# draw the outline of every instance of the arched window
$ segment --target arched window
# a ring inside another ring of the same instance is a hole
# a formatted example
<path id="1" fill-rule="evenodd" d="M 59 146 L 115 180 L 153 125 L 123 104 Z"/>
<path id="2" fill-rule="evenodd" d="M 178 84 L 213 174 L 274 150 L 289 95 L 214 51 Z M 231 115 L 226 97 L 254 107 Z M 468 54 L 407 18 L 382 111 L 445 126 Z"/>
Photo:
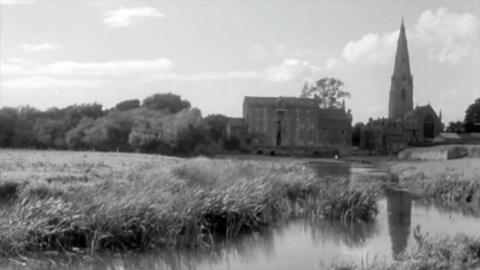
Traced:
<path id="1" fill-rule="evenodd" d="M 403 100 L 407 99 L 406 98 L 406 91 L 403 87 L 401 94 L 402 101 Z"/>

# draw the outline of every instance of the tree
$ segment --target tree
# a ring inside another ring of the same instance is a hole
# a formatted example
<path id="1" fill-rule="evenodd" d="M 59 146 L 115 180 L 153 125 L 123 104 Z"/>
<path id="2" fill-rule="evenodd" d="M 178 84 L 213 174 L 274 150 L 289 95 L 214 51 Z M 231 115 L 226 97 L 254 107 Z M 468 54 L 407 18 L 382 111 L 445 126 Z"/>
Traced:
<path id="1" fill-rule="evenodd" d="M 184 109 L 189 109 L 191 104 L 187 101 L 180 98 L 180 96 L 171 93 L 163 94 L 158 94 L 158 93 L 144 99 L 142 106 L 143 106 L 151 110 L 167 110 L 173 114 L 178 112 Z"/>
<path id="2" fill-rule="evenodd" d="M 61 119 L 56 119 L 45 117 L 47 118 L 37 118 L 34 124 L 33 129 L 35 136 L 36 141 L 43 147 L 52 147 L 61 149 L 66 147 L 65 137 L 64 124 Z"/>
<path id="3" fill-rule="evenodd" d="M 465 124 L 465 131 L 468 132 L 480 132 L 480 98 L 477 98 L 473 104 L 472 104 L 467 108 L 464 122 Z"/>
<path id="4" fill-rule="evenodd" d="M 446 130 L 448 132 L 461 133 L 465 132 L 465 130 L 464 123 L 460 121 L 456 121 L 456 122 L 450 121 Z"/>
<path id="5" fill-rule="evenodd" d="M 185 109 L 175 114 L 171 114 L 160 117 L 145 118 L 135 124 L 129 137 L 129 141 L 132 146 L 144 152 L 155 152 L 165 154 L 191 154 L 198 145 L 208 142 L 208 138 L 206 126 L 201 116 L 200 110 L 195 108 L 191 109 Z"/>
<path id="6" fill-rule="evenodd" d="M 129 99 L 131 100 L 127 100 L 120 102 L 119 103 L 115 105 L 115 109 L 119 111 L 125 111 L 135 109 L 139 107 L 140 105 L 140 101 L 137 99 Z"/>
<path id="7" fill-rule="evenodd" d="M 308 97 L 312 97 L 318 100 L 321 107 L 326 108 L 342 108 L 341 98 L 350 98 L 350 93 L 340 89 L 343 87 L 344 83 L 338 79 L 326 77 L 317 81 L 315 84 L 309 86 L 307 82 L 302 90 L 301 97 L 307 98 Z"/>
<path id="8" fill-rule="evenodd" d="M 225 135 L 226 129 L 226 127 L 228 119 L 225 115 L 218 114 L 214 114 L 212 115 L 208 115 L 204 120 L 207 126 L 208 131 L 211 138 L 215 143 L 219 143 L 223 140 L 225 139 L 226 133 Z"/>
<path id="9" fill-rule="evenodd" d="M 361 133 L 363 128 L 364 128 L 365 124 L 361 122 L 357 122 L 354 126 L 352 130 L 352 145 L 355 146 L 359 146 L 360 144 Z"/>
<path id="10" fill-rule="evenodd" d="M 95 103 L 91 104 L 72 105 L 62 109 L 64 112 L 65 129 L 68 130 L 78 125 L 78 124 L 83 117 L 87 117 L 91 118 L 96 119 L 104 115 L 104 113 L 102 110 L 102 105 Z"/>
<path id="11" fill-rule="evenodd" d="M 18 116 L 18 112 L 15 108 L 5 107 L 0 110 L 0 147 L 11 147 L 12 145 L 14 133 L 15 124 L 17 120 Z"/>
<path id="12" fill-rule="evenodd" d="M 13 130 L 13 135 L 12 142 L 11 146 L 19 148 L 32 147 L 36 146 L 36 144 L 33 127 L 36 119 L 41 115 L 40 111 L 34 108 L 26 106 L 27 107 L 21 107 L 18 109 L 18 116 L 16 119 Z"/>
<path id="13" fill-rule="evenodd" d="M 78 125 L 70 130 L 65 134 L 65 139 L 67 144 L 70 149 L 84 149 L 88 148 L 89 145 L 83 140 L 85 136 L 85 131 L 87 130 L 95 124 L 95 119 L 88 117 L 83 117 L 80 121 Z"/>
<path id="14" fill-rule="evenodd" d="M 134 121 L 129 111 L 124 112 L 118 111 L 112 111 L 105 116 L 97 119 L 94 124 L 94 125 L 84 131 L 85 136 L 82 140 L 88 145 L 92 146 L 96 149 L 105 151 L 112 150 L 128 151 L 131 148 L 128 140 Z"/>

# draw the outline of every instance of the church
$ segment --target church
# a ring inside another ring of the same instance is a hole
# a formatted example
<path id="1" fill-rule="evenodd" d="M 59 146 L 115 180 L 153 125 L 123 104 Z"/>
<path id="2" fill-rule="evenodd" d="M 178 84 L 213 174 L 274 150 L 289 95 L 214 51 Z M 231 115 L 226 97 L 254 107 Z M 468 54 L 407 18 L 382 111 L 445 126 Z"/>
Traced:
<path id="1" fill-rule="evenodd" d="M 368 149 L 385 154 L 398 152 L 409 145 L 417 145 L 428 144 L 442 131 L 441 112 L 437 114 L 430 104 L 413 107 L 413 77 L 411 73 L 408 49 L 404 23 L 402 18 L 397 44 L 393 74 L 391 78 L 391 84 L 389 96 L 388 118 L 370 119 L 362 131 L 361 138 L 361 148 Z"/>

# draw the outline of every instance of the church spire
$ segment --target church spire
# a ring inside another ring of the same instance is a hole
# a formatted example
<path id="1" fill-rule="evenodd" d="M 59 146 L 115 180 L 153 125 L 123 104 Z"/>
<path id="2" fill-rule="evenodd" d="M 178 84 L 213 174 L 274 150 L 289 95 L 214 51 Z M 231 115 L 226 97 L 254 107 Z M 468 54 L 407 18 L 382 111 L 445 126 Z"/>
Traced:
<path id="1" fill-rule="evenodd" d="M 389 118 L 395 120 L 404 116 L 409 111 L 413 110 L 413 80 L 410 68 L 409 57 L 406 34 L 403 16 L 402 17 L 395 57 L 394 70 L 391 79 L 390 97 L 389 106 Z"/>
<path id="2" fill-rule="evenodd" d="M 395 58 L 394 71 L 393 75 L 410 75 L 410 70 L 409 57 L 405 28 L 403 16 L 402 15 L 402 19 L 400 28 L 399 37 L 397 43 L 397 48 Z"/>

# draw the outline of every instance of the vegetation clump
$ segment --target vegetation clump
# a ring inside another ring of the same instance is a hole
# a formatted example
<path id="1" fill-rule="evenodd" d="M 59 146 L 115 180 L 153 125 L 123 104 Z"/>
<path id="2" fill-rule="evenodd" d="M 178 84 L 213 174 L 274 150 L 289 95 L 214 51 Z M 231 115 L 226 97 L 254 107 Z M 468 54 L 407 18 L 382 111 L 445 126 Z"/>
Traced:
<path id="1" fill-rule="evenodd" d="M 421 233 L 418 226 L 414 232 L 416 244 L 416 248 L 410 251 L 405 253 L 395 261 L 390 261 L 377 259 L 372 262 L 367 262 L 358 264 L 350 261 L 337 261 L 331 264 L 330 269 L 339 270 L 378 270 L 410 270 L 423 269 L 427 270 L 467 269 L 478 269 L 480 266 L 480 238 L 471 237 L 461 234 L 453 236 L 432 236 L 426 233 Z"/>
<path id="2" fill-rule="evenodd" d="M 0 252 L 6 254 L 52 250 L 73 250 L 78 248 L 91 251 L 110 249 L 117 250 L 164 248 L 168 249 L 185 248 L 212 248 L 217 237 L 232 239 L 246 232 L 255 231 L 278 223 L 295 216 L 310 215 L 320 218 L 357 222 L 374 219 L 377 213 L 376 199 L 380 192 L 374 187 L 352 187 L 345 181 L 319 178 L 313 170 L 302 165 L 281 163 L 252 161 L 214 160 L 203 158 L 189 159 L 173 159 L 163 164 L 158 159 L 148 165 L 140 165 L 125 173 L 126 178 L 85 181 L 37 181 L 32 179 L 15 192 L 16 198 L 14 203 L 2 208 L 3 215 L 0 219 Z M 102 168 L 110 168 L 102 161 Z"/>

